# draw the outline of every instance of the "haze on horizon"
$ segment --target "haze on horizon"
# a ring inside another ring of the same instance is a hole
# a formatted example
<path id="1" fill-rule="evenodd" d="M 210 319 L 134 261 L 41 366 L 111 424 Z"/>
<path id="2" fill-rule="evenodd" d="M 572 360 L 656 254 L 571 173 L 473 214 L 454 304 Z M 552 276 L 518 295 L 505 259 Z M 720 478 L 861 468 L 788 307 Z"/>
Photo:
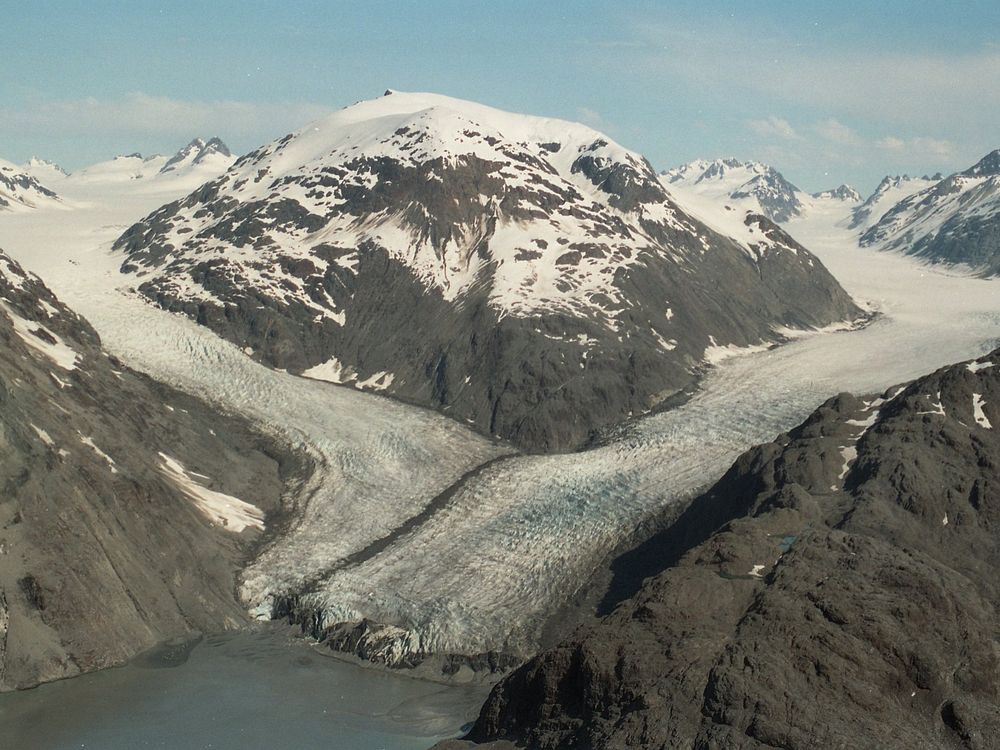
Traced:
<path id="1" fill-rule="evenodd" d="M 698 158 L 729 156 L 770 162 L 802 188 L 814 192 L 846 181 L 867 194 L 885 173 L 951 172 L 968 166 L 999 144 L 992 135 L 1000 132 L 1000 49 L 995 40 L 1000 24 L 1000 6 L 992 2 L 968 1 L 959 9 L 929 2 L 837 3 L 769 1 L 755 4 L 684 2 L 578 2 L 573 8 L 516 1 L 482 6 L 447 0 L 422 3 L 222 2 L 206 7 L 187 0 L 159 8 L 118 2 L 19 4 L 4 1 L 4 17 L 10 20 L 6 81 L 0 88 L 0 158 L 20 163 L 33 155 L 57 161 L 70 171 L 124 152 L 171 153 L 195 136 L 220 136 L 240 154 L 298 127 L 328 111 L 379 95 L 385 88 L 442 93 L 513 111 L 583 121 L 648 157 L 659 170 Z"/>

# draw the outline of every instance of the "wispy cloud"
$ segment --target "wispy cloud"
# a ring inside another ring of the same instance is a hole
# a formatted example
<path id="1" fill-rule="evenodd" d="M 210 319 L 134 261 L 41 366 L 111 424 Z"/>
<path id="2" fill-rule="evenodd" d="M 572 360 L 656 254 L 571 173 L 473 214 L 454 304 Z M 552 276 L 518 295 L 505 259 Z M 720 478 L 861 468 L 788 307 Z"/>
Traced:
<path id="1" fill-rule="evenodd" d="M 621 64 L 646 74 L 667 75 L 701 86 L 712 86 L 713 90 L 763 94 L 773 98 L 857 116 L 876 116 L 917 125 L 940 122 L 958 112 L 989 114 L 996 122 L 1000 108 L 1000 49 L 992 46 L 956 54 L 921 52 L 907 54 L 873 49 L 816 49 L 772 31 L 768 35 L 750 30 L 715 28 L 704 34 L 646 21 L 634 28 L 637 38 L 647 41 L 636 60 L 618 48 Z"/>
<path id="2" fill-rule="evenodd" d="M 191 101 L 134 92 L 118 98 L 104 99 L 91 97 L 31 103 L 14 108 L 0 106 L 0 121 L 5 129 L 17 131 L 33 129 L 56 135 L 69 134 L 76 136 L 92 134 L 109 135 L 159 134 L 187 138 L 195 134 L 254 139 L 260 135 L 296 129 L 330 110 L 310 103 L 254 102 L 225 100 L 211 101 Z"/>
<path id="3" fill-rule="evenodd" d="M 792 140 L 801 140 L 802 136 L 796 131 L 786 119 L 778 117 L 772 115 L 764 119 L 757 119 L 749 120 L 747 124 L 751 130 L 759 136 L 770 137 L 775 137 Z"/>
<path id="4" fill-rule="evenodd" d="M 957 145 L 948 140 L 926 137 L 918 137 L 905 139 L 894 136 L 887 136 L 876 141 L 875 145 L 882 150 L 898 154 L 918 155 L 925 154 L 941 159 L 949 159 L 955 156 L 957 152 Z"/>
<path id="5" fill-rule="evenodd" d="M 856 131 L 834 118 L 828 118 L 816 124 L 814 127 L 815 132 L 822 138 L 832 143 L 846 145 L 860 145 L 863 141 Z"/>
<path id="6" fill-rule="evenodd" d="M 605 128 L 607 124 L 605 120 L 601 114 L 595 110 L 587 107 L 578 107 L 576 113 L 579 121 L 593 128 L 601 130 Z"/>

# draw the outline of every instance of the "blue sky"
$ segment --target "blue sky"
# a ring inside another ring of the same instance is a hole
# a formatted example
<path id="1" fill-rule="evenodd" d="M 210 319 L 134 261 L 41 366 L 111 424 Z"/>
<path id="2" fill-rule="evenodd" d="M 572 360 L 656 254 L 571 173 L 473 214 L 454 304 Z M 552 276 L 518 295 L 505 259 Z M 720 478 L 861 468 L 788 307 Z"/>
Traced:
<path id="1" fill-rule="evenodd" d="M 1000 144 L 1000 2 L 862 2 L 502 2 L 442 1 L 294 2 L 15 2 L 0 0 L 4 29 L 4 73 L 0 81 L 0 157 L 19 162 L 34 154 L 77 168 L 124 151 L 171 152 L 196 135 L 219 135 L 241 153 L 299 127 L 322 112 L 380 94 L 385 88 L 434 91 L 513 110 L 584 121 L 643 154 L 661 169 L 696 158 L 728 155 L 769 161 L 804 189 L 817 190 L 847 180 L 867 193 L 885 173 L 949 171 L 967 166 Z"/>

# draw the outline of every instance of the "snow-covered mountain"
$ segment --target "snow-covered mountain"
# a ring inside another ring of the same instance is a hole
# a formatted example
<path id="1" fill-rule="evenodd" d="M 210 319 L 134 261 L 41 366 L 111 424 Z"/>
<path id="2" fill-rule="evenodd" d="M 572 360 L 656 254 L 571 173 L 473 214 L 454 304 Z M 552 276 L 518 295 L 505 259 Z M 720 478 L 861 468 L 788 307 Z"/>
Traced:
<path id="1" fill-rule="evenodd" d="M 72 183 L 89 185 L 102 184 L 121 183 L 139 179 L 149 179 L 156 175 L 169 159 L 160 154 L 145 157 L 139 152 L 116 156 L 112 159 L 94 164 L 77 171 L 72 172 L 67 179 Z"/>
<path id="2" fill-rule="evenodd" d="M 804 207 L 805 194 L 784 178 L 782 174 L 769 165 L 753 161 L 741 161 L 733 158 L 711 160 L 697 160 L 662 173 L 664 179 L 673 190 L 690 192 L 717 202 L 732 201 L 740 207 L 760 212 L 775 222 L 782 223 L 801 213 Z"/>
<path id="3" fill-rule="evenodd" d="M 880 249 L 901 251 L 937 262 L 962 263 L 989 274 L 1000 274 L 1000 149 L 993 151 L 969 169 L 949 176 L 899 201 L 862 235 L 860 241 L 863 246 L 874 246 Z"/>
<path id="4" fill-rule="evenodd" d="M 811 194 L 812 198 L 818 200 L 831 200 L 840 201 L 846 203 L 860 203 L 863 199 L 856 189 L 846 184 L 842 184 L 836 188 Z"/>
<path id="5" fill-rule="evenodd" d="M 28 161 L 21 165 L 21 171 L 36 179 L 43 184 L 55 184 L 68 176 L 68 172 L 54 162 L 33 156 Z"/>
<path id="6" fill-rule="evenodd" d="M 915 177 L 906 174 L 884 177 L 872 195 L 853 211 L 849 228 L 866 230 L 879 221 L 885 213 L 895 206 L 898 202 L 934 184 L 941 179 L 942 175 Z"/>
<path id="7" fill-rule="evenodd" d="M 206 404 L 129 369 L 102 349 L 100 338 L 88 322 L 66 307 L 43 283 L 0 250 L 0 378 L 3 406 L 0 412 L 0 483 L 4 487 L 0 511 L 0 693 L 117 664 L 169 637 L 232 627 L 248 618 L 234 595 L 236 568 L 263 527 L 264 511 L 276 508 L 282 488 L 272 444 L 265 447 L 242 419 L 220 415 Z"/>
<path id="8" fill-rule="evenodd" d="M 60 199 L 55 192 L 41 184 L 37 178 L 11 163 L 0 160 L 0 210 L 11 210 L 28 209 L 56 202 Z"/>
<path id="9" fill-rule="evenodd" d="M 135 180 L 179 180 L 183 178 L 193 186 L 212 179 L 227 170 L 235 160 L 227 146 L 218 137 L 206 141 L 197 137 L 170 157 L 158 154 L 145 157 L 139 153 L 120 155 L 110 160 L 92 165 L 69 175 L 68 179 L 71 183 L 81 185 L 93 185 L 125 183 Z"/>
<path id="10" fill-rule="evenodd" d="M 819 327 L 857 315 L 857 308 L 817 260 L 765 217 L 743 213 L 728 220 L 736 240 L 712 230 L 676 205 L 647 161 L 581 124 L 508 113 L 440 95 L 393 93 L 346 108 L 241 158 L 225 175 L 135 224 L 115 244 L 141 292 L 165 308 L 183 311 L 273 366 L 434 406 L 532 450 L 577 448 L 595 430 L 649 410 L 694 380 L 701 363 L 731 348 L 773 341 L 776 326 Z"/>

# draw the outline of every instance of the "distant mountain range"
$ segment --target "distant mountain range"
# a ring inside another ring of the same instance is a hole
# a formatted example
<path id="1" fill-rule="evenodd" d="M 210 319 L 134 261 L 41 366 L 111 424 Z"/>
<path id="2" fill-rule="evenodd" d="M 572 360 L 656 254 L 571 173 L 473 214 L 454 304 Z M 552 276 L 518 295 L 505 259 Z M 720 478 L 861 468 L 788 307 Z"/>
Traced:
<path id="1" fill-rule="evenodd" d="M 139 153 L 120 155 L 111 160 L 95 164 L 70 174 L 67 179 L 70 183 L 87 184 L 102 184 L 124 182 L 141 179 L 145 180 L 184 177 L 203 182 L 212 179 L 226 170 L 235 160 L 228 147 L 218 138 L 212 138 L 207 141 L 197 137 L 170 157 L 159 154 L 145 157 Z"/>
<path id="2" fill-rule="evenodd" d="M 661 173 L 669 186 L 680 195 L 698 196 L 721 204 L 729 203 L 734 206 L 759 212 L 778 223 L 785 223 L 807 211 L 809 206 L 816 202 L 834 201 L 847 203 L 860 202 L 861 198 L 855 189 L 847 185 L 809 195 L 790 182 L 775 167 L 759 162 L 726 158 L 709 161 L 697 160 Z"/>
<path id="3" fill-rule="evenodd" d="M 811 328 L 851 319 L 860 312 L 818 260 L 758 211 L 732 214 L 719 232 L 690 215 L 675 202 L 647 161 L 588 127 L 563 121 L 516 115 L 440 95 L 392 93 L 347 108 L 240 158 L 226 174 L 136 223 L 114 244 L 141 292 L 165 308 L 184 312 L 273 366 L 433 406 L 489 435 L 500 435 L 531 451 L 578 449 L 598 430 L 650 410 L 694 381 L 703 363 L 732 348 L 775 341 L 777 327 Z"/>
<path id="4" fill-rule="evenodd" d="M 713 207 L 753 208 L 782 224 L 807 215 L 813 206 L 833 201 L 854 206 L 845 228 L 860 231 L 860 246 L 910 254 L 938 263 L 963 264 L 978 272 L 993 275 L 1000 273 L 1000 150 L 995 150 L 967 170 L 945 177 L 941 173 L 919 177 L 907 175 L 887 176 L 863 203 L 857 191 L 847 185 L 806 196 L 771 166 L 757 162 L 728 159 L 692 162 L 663 173 L 664 178 L 682 205 L 707 217 Z"/>
<path id="5" fill-rule="evenodd" d="M 782 223 L 800 214 L 803 208 L 802 192 L 771 166 L 758 162 L 728 158 L 711 161 L 698 160 L 662 173 L 670 186 L 691 191 L 717 200 L 726 198 L 739 202 L 752 201 L 759 211 L 775 222 Z"/>
<path id="6" fill-rule="evenodd" d="M 0 210 L 24 210 L 62 201 L 61 191 L 84 186 L 121 184 L 141 179 L 167 187 L 172 183 L 181 184 L 189 188 L 222 174 L 235 160 L 227 147 L 218 137 L 207 141 L 196 138 L 170 158 L 160 155 L 145 157 L 138 153 L 118 156 L 111 160 L 98 163 L 69 174 L 55 163 L 34 157 L 19 166 L 0 160 Z"/>

